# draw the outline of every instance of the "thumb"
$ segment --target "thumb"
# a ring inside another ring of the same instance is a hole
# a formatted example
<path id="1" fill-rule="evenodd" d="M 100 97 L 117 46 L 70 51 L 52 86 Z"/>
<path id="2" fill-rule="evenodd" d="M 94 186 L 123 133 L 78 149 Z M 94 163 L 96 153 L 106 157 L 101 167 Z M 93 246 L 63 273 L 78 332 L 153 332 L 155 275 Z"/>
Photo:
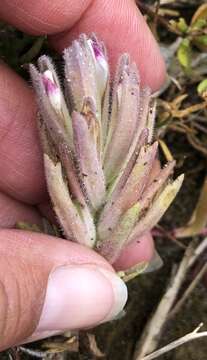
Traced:
<path id="1" fill-rule="evenodd" d="M 123 309 L 127 298 L 127 290 L 125 284 L 115 273 L 109 264 L 97 254 L 91 250 L 71 242 L 46 235 L 15 230 L 0 230 L 0 237 L 0 328 L 0 350 L 25 342 L 39 339 L 69 330 L 90 327 L 112 319 Z"/>

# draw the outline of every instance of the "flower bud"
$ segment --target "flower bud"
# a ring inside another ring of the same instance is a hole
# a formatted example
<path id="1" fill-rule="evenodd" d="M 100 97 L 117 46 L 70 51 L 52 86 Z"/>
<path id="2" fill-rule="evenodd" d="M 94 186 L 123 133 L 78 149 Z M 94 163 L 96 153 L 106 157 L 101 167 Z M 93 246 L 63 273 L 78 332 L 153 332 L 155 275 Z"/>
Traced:
<path id="1" fill-rule="evenodd" d="M 66 89 L 70 95 L 72 109 L 81 112 L 85 98 L 91 98 L 94 102 L 96 115 L 99 121 L 101 117 L 101 106 L 105 92 L 109 73 L 108 65 L 104 49 L 101 43 L 97 41 L 95 35 L 88 39 L 85 35 L 81 35 L 78 40 L 74 41 L 71 47 L 64 51 L 66 83 Z"/>
<path id="2" fill-rule="evenodd" d="M 47 95 L 52 106 L 56 112 L 62 111 L 61 110 L 62 101 L 61 92 L 59 88 L 55 82 L 53 76 L 52 72 L 50 70 L 46 70 L 42 75 L 43 84 Z"/>
<path id="3" fill-rule="evenodd" d="M 109 74 L 109 69 L 108 64 L 104 50 L 101 46 L 101 42 L 99 44 L 95 37 L 94 37 L 87 39 L 88 44 L 91 49 L 95 64 L 96 73 L 97 81 L 101 97 L 103 96 L 105 91 Z"/>

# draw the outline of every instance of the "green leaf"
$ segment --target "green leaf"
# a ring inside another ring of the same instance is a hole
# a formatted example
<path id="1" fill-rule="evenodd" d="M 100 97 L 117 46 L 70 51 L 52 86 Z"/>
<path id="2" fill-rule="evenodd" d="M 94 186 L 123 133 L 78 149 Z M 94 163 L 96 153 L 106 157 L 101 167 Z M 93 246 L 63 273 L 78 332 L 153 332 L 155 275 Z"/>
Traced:
<path id="1" fill-rule="evenodd" d="M 177 23 L 177 27 L 182 33 L 186 33 L 188 29 L 188 26 L 184 18 L 179 18 L 178 22 Z"/>
<path id="2" fill-rule="evenodd" d="M 195 236 L 200 234 L 205 227 L 207 223 L 207 176 L 202 187 L 199 199 L 194 211 L 188 224 L 185 226 L 181 228 L 176 229 L 175 232 L 176 237 L 180 238 L 187 237 Z"/>
<path id="3" fill-rule="evenodd" d="M 191 47 L 190 40 L 186 38 L 181 42 L 181 43 L 178 49 L 177 53 L 177 57 L 179 62 L 184 69 L 189 70 L 190 70 L 191 66 Z"/>
<path id="4" fill-rule="evenodd" d="M 199 84 L 198 83 L 197 90 L 198 94 L 202 96 L 203 94 L 207 92 L 207 79 L 202 80 Z"/>
<path id="5" fill-rule="evenodd" d="M 195 31 L 196 30 L 200 30 L 204 28 L 204 26 L 205 28 L 207 24 L 207 20 L 202 18 L 200 19 L 199 19 L 194 23 L 192 24 L 191 29 Z"/>
<path id="6" fill-rule="evenodd" d="M 195 25 L 200 20 L 207 20 L 207 4 L 201 4 L 203 5 L 199 6 L 193 16 L 191 21 L 191 25 Z"/>
<path id="7" fill-rule="evenodd" d="M 207 35 L 203 35 L 196 37 L 196 39 L 194 41 L 195 45 L 201 49 L 201 50 L 206 51 L 207 51 Z"/>

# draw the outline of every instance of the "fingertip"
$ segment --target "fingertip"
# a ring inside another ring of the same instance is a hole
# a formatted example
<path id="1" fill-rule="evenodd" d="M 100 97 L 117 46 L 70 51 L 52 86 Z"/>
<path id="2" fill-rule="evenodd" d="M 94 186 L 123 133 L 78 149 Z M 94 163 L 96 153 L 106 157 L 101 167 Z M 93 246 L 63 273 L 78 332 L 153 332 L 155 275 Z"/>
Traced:
<path id="1" fill-rule="evenodd" d="M 127 293 L 126 286 L 120 278 L 112 272 L 95 266 L 85 265 L 73 265 L 60 267 L 56 269 L 50 274 L 43 308 L 39 324 L 36 330 L 39 333 L 47 331 L 63 331 L 67 329 L 74 330 L 96 325 L 103 322 L 111 320 L 123 309 L 127 299 Z"/>
<path id="2" fill-rule="evenodd" d="M 37 225 L 41 227 L 42 225 L 42 220 L 41 216 L 37 210 L 33 206 L 27 205 L 14 199 L 11 197 L 5 194 L 0 192 L 0 228 L 14 228 L 19 222 L 23 223 L 27 223 L 33 225 L 33 224 Z"/>
<path id="3" fill-rule="evenodd" d="M 54 35 L 50 37 L 51 44 L 60 52 L 71 43 L 69 42 L 82 32 L 87 33 L 96 32 L 99 37 L 105 42 L 108 50 L 112 71 L 114 70 L 118 58 L 122 53 L 127 52 L 131 55 L 132 60 L 137 63 L 141 76 L 142 84 L 150 86 L 154 91 L 160 88 L 164 81 L 166 74 L 164 61 L 160 53 L 158 46 L 149 29 L 144 18 L 139 11 L 134 0 L 111 0 L 110 2 L 106 0 L 101 1 L 83 0 L 59 0 L 55 2 L 44 0 L 40 2 L 21 0 L 2 0 L 0 15 L 1 19 L 26 32 L 37 35 L 45 34 Z"/>
<path id="4" fill-rule="evenodd" d="M 53 34 L 56 33 L 61 32 L 73 26 L 79 19 L 90 4 L 92 0 L 55 0 L 57 1 L 43 0 L 39 1 L 33 0 L 1 0 L 0 17 L 4 21 L 12 25 L 25 32 L 35 35 Z"/>
<path id="5" fill-rule="evenodd" d="M 4 287 L 0 287 L 1 297 L 0 318 L 5 320 L 2 325 L 0 321 L 0 331 L 2 335 L 0 339 L 0 350 L 22 343 L 69 330 L 90 327 L 112 319 L 123 309 L 127 299 L 127 289 L 125 284 L 116 274 L 110 265 L 99 255 L 90 249 L 71 242 L 42 234 L 15 230 L 0 230 L 0 282 Z"/>
<path id="6" fill-rule="evenodd" d="M 114 267 L 117 271 L 124 270 L 128 269 L 139 263 L 146 262 L 148 263 L 153 258 L 154 254 L 154 244 L 152 236 L 150 233 L 146 233 L 134 242 L 126 246 L 126 247 L 121 254 L 119 258 L 113 265 Z"/>
<path id="7" fill-rule="evenodd" d="M 11 70 L 7 65 L 0 63 L 0 91 L 1 95 L 0 100 L 0 150 L 1 154 L 0 163 L 0 173 L 4 175 L 0 177 L 0 190 L 16 199 L 30 203 L 37 203 L 43 200 L 46 193 L 46 187 L 44 177 L 42 156 L 36 122 L 37 109 L 33 92 L 28 86 L 27 83 Z"/>
<path id="8" fill-rule="evenodd" d="M 124 282 L 114 273 L 105 269 L 87 264 L 89 265 L 67 266 L 59 267 L 53 270 L 49 276 L 43 308 L 37 328 L 31 336 L 23 341 L 25 343 L 62 333 L 68 330 L 82 329 L 95 326 L 113 320 L 123 309 L 127 300 L 127 288 Z"/>
<path id="9" fill-rule="evenodd" d="M 138 9 L 134 1 L 113 0 L 111 1 L 94 2 L 87 9 L 79 21 L 69 30 L 50 37 L 50 42 L 54 48 L 60 52 L 66 47 L 69 46 L 70 42 L 83 32 L 89 34 L 94 31 L 100 39 L 104 41 L 108 51 L 111 68 L 113 73 L 120 55 L 126 52 L 130 54 L 132 61 L 136 61 L 141 77 L 142 85 L 150 86 L 153 91 L 158 90 L 165 80 L 166 74 L 165 64 L 157 43 L 154 38 L 144 18 Z M 117 16 L 117 9 L 120 10 Z"/>

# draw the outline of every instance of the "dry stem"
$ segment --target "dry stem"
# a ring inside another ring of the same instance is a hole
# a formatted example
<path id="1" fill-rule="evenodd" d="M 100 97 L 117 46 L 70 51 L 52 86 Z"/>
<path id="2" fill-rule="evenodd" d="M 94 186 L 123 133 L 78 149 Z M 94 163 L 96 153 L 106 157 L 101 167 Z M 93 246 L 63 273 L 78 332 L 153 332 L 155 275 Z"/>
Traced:
<path id="1" fill-rule="evenodd" d="M 151 360 L 156 358 L 163 354 L 168 352 L 186 343 L 195 339 L 196 339 L 207 336 L 207 331 L 202 332 L 198 333 L 198 332 L 203 324 L 201 323 L 195 330 L 176 340 L 167 345 L 160 349 L 148 355 L 141 359 L 142 360 Z"/>
<path id="2" fill-rule="evenodd" d="M 158 306 L 155 312 L 147 324 L 144 330 L 140 340 L 137 342 L 133 359 L 136 360 L 142 360 L 146 354 L 153 352 L 156 348 L 164 325 L 168 317 L 171 308 L 176 298 L 188 270 L 194 263 L 207 246 L 207 238 L 205 238 L 195 249 L 195 243 L 191 242 L 187 248 L 175 276 L 171 280 L 170 284 L 167 289 Z"/>
<path id="3" fill-rule="evenodd" d="M 205 263 L 202 267 L 201 269 L 191 283 L 184 293 L 181 298 L 176 304 L 175 306 L 171 311 L 168 317 L 168 320 L 173 317 L 176 313 L 178 313 L 180 309 L 185 302 L 186 300 L 190 295 L 195 288 L 196 286 L 202 278 L 203 276 L 207 271 L 207 263 Z"/>

